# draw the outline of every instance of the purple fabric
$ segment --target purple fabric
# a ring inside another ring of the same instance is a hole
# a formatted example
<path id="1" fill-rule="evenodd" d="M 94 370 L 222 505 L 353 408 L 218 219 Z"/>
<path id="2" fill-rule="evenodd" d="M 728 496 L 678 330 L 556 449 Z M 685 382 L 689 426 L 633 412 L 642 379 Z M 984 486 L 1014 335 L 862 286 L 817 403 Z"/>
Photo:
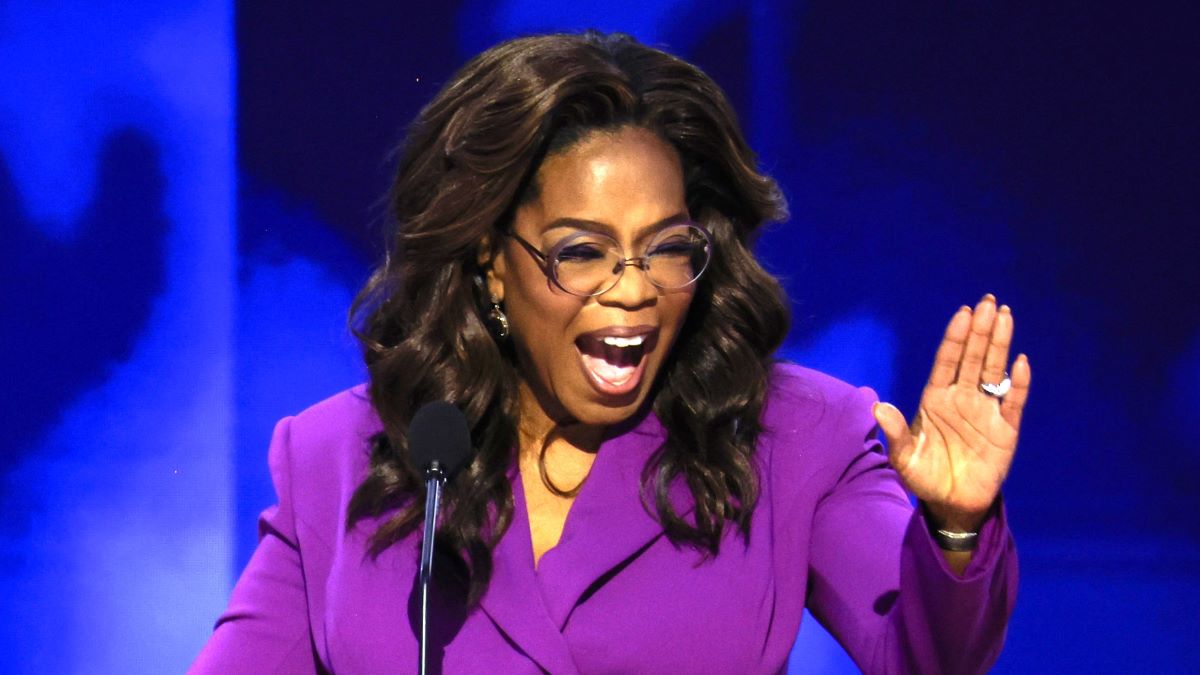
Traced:
<path id="1" fill-rule="evenodd" d="M 518 475 L 514 472 L 515 519 L 494 553 L 495 575 L 479 609 L 469 614 L 441 658 L 446 673 L 590 673 L 605 672 L 770 673 L 784 670 L 806 604 L 866 673 L 984 672 L 999 654 L 1017 586 L 1017 556 L 999 504 L 983 527 L 977 553 L 962 578 L 950 571 L 882 453 L 870 409 L 876 395 L 808 369 L 786 364 L 775 368 L 757 457 L 764 481 L 748 544 L 730 532 L 718 556 L 706 561 L 693 549 L 674 547 L 638 500 L 641 468 L 663 438 L 663 429 L 652 413 L 601 446 L 591 472 L 566 521 L 561 540 L 534 568 L 528 520 Z M 366 472 L 368 438 L 381 427 L 362 386 L 336 395 L 277 426 L 268 459 L 280 502 L 260 518 L 261 540 L 211 638 L 193 666 L 193 673 L 409 672 L 416 669 L 418 643 L 407 613 L 419 549 L 419 533 L 373 559 L 364 549 L 375 520 L 346 531 L 346 503 Z M 685 507 L 691 499 L 685 489 L 673 492 L 675 503 Z"/>

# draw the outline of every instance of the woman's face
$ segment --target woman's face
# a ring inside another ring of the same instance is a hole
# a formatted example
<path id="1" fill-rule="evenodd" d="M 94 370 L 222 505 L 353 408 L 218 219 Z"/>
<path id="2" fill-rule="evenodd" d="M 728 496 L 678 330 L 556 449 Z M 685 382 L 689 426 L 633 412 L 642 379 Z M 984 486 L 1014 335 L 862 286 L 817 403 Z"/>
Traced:
<path id="1" fill-rule="evenodd" d="M 606 426 L 627 420 L 644 401 L 681 328 L 693 296 L 695 284 L 669 292 L 652 285 L 640 268 L 627 265 L 617 285 L 602 294 L 587 298 L 571 295 L 552 283 L 534 255 L 511 237 L 503 238 L 489 273 L 489 291 L 504 304 L 519 361 L 523 423 L 545 422 L 528 418 L 543 415 L 554 422 Z M 642 128 L 626 127 L 618 130 L 593 132 L 566 150 L 546 158 L 535 179 L 537 197 L 518 208 L 512 230 L 544 254 L 565 238 L 586 230 L 606 234 L 619 244 L 625 258 L 641 257 L 652 237 L 665 226 L 688 219 L 682 168 L 676 150 L 653 133 Z"/>

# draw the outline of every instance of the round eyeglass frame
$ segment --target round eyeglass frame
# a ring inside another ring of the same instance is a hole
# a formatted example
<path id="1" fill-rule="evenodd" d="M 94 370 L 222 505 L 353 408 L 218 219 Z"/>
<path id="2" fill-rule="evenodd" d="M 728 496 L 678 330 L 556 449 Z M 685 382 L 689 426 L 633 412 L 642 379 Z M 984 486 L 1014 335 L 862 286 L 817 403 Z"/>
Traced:
<path id="1" fill-rule="evenodd" d="M 610 236 L 602 233 L 583 231 L 565 237 L 545 253 L 511 229 L 506 230 L 503 234 L 514 239 L 534 257 L 541 270 L 554 285 L 566 293 L 578 297 L 594 297 L 604 294 L 616 286 L 623 276 L 626 268 L 631 265 L 640 268 L 648 281 L 657 288 L 668 291 L 678 290 L 696 283 L 707 269 L 712 260 L 713 238 L 706 228 L 696 222 L 684 221 L 667 225 L 652 237 L 651 244 L 664 231 L 676 226 L 687 226 L 696 230 L 704 237 L 705 264 L 687 283 L 677 286 L 665 286 L 655 281 L 649 274 L 650 256 L 645 254 L 641 256 L 630 258 L 621 257 L 617 263 L 619 270 L 611 283 L 592 293 L 579 293 L 568 288 L 558 279 L 558 254 L 565 248 L 584 236 L 598 236 L 611 240 L 616 250 L 623 252 L 622 246 Z"/>

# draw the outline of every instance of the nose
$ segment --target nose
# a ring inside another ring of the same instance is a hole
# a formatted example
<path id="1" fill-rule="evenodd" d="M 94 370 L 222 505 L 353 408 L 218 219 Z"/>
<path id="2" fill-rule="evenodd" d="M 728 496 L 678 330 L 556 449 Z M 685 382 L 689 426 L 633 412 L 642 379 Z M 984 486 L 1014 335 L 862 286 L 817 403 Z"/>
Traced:
<path id="1" fill-rule="evenodd" d="M 597 296 L 599 301 L 606 304 L 616 304 L 629 307 L 638 307 L 652 302 L 657 299 L 658 289 L 647 277 L 646 263 L 644 258 L 633 258 L 619 262 L 615 272 L 620 275 L 615 285 L 607 291 Z M 636 268 L 629 271 L 629 267 Z"/>

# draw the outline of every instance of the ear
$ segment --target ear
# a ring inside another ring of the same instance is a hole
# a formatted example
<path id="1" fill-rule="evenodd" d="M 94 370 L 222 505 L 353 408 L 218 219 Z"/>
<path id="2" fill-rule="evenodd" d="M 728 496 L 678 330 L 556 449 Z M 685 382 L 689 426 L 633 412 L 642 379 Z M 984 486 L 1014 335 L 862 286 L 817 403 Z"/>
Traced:
<path id="1" fill-rule="evenodd" d="M 485 281 L 490 301 L 498 304 L 504 301 L 504 286 L 507 275 L 507 269 L 505 255 L 502 248 L 493 244 L 493 240 L 490 235 L 485 237 L 478 247 L 477 260 L 479 267 L 485 272 Z"/>

